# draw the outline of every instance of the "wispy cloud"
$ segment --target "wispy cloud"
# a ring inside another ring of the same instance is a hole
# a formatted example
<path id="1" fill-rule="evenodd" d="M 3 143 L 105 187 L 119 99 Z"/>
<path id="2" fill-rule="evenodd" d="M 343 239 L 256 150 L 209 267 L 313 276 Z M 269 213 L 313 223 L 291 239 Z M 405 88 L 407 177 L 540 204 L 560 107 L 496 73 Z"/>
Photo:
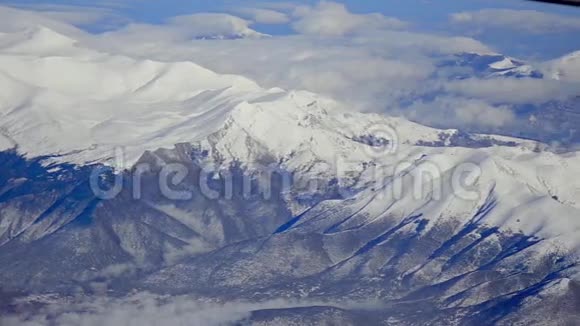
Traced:
<path id="1" fill-rule="evenodd" d="M 557 80 L 543 79 L 529 79 L 507 78 L 485 79 L 471 79 L 451 82 L 446 84 L 445 90 L 449 92 L 471 98 L 476 98 L 488 101 L 490 103 L 531 104 L 541 104 L 552 100 L 565 99 L 578 93 L 578 84 L 563 83 Z"/>
<path id="2" fill-rule="evenodd" d="M 462 128 L 467 128 L 471 127 L 482 128 L 486 130 L 495 130 L 513 124 L 516 120 L 515 114 L 511 107 L 507 105 L 493 105 L 484 100 L 467 98 L 454 96 L 441 96 L 432 101 L 427 101 L 419 100 L 415 102 L 407 108 L 405 114 L 414 119 L 438 126 L 449 126 L 449 121 L 454 121 L 454 123 Z"/>
<path id="3" fill-rule="evenodd" d="M 265 87 L 281 87 L 287 89 L 304 89 L 332 97 L 345 102 L 354 109 L 366 111 L 383 111 L 403 97 L 425 87 L 424 83 L 436 69 L 432 54 L 444 55 L 451 53 L 489 51 L 486 46 L 472 39 L 437 36 L 407 32 L 391 31 L 374 32 L 369 35 L 362 35 L 352 38 L 330 38 L 324 42 L 320 42 L 320 36 L 300 35 L 262 39 L 245 39 L 234 41 L 206 42 L 183 42 L 183 38 L 165 26 L 138 26 L 104 35 L 98 39 L 98 46 L 109 52 L 164 61 L 193 61 L 218 72 L 238 74 L 249 77 Z"/>
<path id="4" fill-rule="evenodd" d="M 476 28 L 493 28 L 517 30 L 534 33 L 543 34 L 580 31 L 580 20 L 576 17 L 572 17 L 530 10 L 494 9 L 484 9 L 477 11 L 470 11 L 454 13 L 450 15 L 450 19 L 454 23 Z"/>
<path id="5" fill-rule="evenodd" d="M 38 4 L 11 4 L 11 7 L 39 13 L 44 17 L 52 19 L 79 27 L 98 26 L 101 30 L 112 29 L 126 24 L 131 20 L 117 11 L 117 7 L 102 6 L 96 5 L 70 5 L 56 4 L 40 3 Z"/>
<path id="6" fill-rule="evenodd" d="M 270 9 L 258 8 L 237 8 L 232 10 L 235 13 L 252 20 L 257 23 L 266 24 L 285 24 L 290 22 L 289 16 L 285 13 Z"/>
<path id="7" fill-rule="evenodd" d="M 248 319 L 254 311 L 270 309 L 284 309 L 315 306 L 336 306 L 329 302 L 306 300 L 299 301 L 282 299 L 259 302 L 250 302 L 236 301 L 220 303 L 211 303 L 186 296 L 161 296 L 140 292 L 124 298 L 110 298 L 104 297 L 81 300 L 68 298 L 53 298 L 49 296 L 37 298 L 42 307 L 39 311 L 22 316 L 10 315 L 0 316 L 0 324 L 5 325 L 20 325 L 33 326 L 55 324 L 66 326 L 117 325 L 169 325 L 205 325 L 212 326 L 236 324 Z M 357 308 L 377 309 L 377 302 L 344 302 L 336 305 L 344 309 Z"/>

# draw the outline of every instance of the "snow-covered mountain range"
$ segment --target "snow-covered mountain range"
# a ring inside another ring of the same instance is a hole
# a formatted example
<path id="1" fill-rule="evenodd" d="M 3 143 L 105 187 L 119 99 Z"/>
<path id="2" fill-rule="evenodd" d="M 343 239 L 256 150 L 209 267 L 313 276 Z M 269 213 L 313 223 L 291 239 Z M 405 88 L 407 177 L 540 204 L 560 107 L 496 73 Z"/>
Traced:
<path id="1" fill-rule="evenodd" d="M 572 177 L 580 173 L 580 155 L 575 151 L 557 154 L 539 141 L 432 128 L 398 117 L 361 113 L 327 97 L 304 91 L 266 89 L 246 77 L 216 73 L 191 62 L 166 62 L 139 60 L 96 50 L 71 37 L 43 26 L 0 35 L 0 282 L 0 291 L 19 300 L 2 303 L 2 309 L 27 310 L 47 301 L 30 296 L 49 293 L 56 302 L 107 292 L 120 297 L 134 290 L 157 294 L 186 295 L 196 300 L 218 302 L 247 299 L 257 303 L 281 298 L 318 303 L 277 309 L 255 309 L 248 318 L 250 322 L 318 322 L 335 320 L 400 325 L 422 324 L 541 323 L 559 311 L 562 322 L 577 322 L 578 275 L 577 266 L 580 247 L 580 181 Z M 575 54 L 540 69 L 501 55 L 457 54 L 454 64 L 467 65 L 490 78 L 513 76 L 524 78 L 564 78 L 577 72 L 566 69 L 565 63 L 578 58 Z M 180 180 L 174 188 L 192 194 L 187 199 L 170 199 L 158 184 L 165 167 L 177 164 L 185 168 L 191 177 Z M 95 192 L 91 177 L 105 166 L 115 167 L 98 176 L 104 185 L 117 176 L 125 185 L 116 197 L 104 199 Z M 282 179 L 286 173 L 293 178 L 288 186 L 280 179 L 269 179 L 272 197 L 254 190 L 264 181 L 263 168 L 274 166 Z M 199 179 L 218 194 L 210 198 Z M 149 171 L 137 171 L 146 164 Z"/>
<path id="2" fill-rule="evenodd" d="M 485 78 L 504 77 L 533 78 L 543 78 L 542 71 L 534 67 L 519 60 L 499 54 L 462 53 L 454 56 L 450 59 L 443 61 L 440 66 L 452 66 L 468 68 L 470 69 L 463 74 L 454 75 L 451 77 L 457 79 L 466 78 L 472 78 L 476 76 Z"/>

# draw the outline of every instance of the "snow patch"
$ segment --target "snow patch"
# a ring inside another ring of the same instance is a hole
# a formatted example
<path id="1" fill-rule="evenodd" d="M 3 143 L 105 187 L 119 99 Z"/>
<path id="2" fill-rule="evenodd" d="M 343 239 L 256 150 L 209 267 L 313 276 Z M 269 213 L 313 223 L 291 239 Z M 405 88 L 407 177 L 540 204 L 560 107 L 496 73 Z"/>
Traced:
<path id="1" fill-rule="evenodd" d="M 517 65 L 510 59 L 506 57 L 503 60 L 490 64 L 489 65 L 490 68 L 498 70 L 502 70 L 509 69 L 517 67 Z"/>

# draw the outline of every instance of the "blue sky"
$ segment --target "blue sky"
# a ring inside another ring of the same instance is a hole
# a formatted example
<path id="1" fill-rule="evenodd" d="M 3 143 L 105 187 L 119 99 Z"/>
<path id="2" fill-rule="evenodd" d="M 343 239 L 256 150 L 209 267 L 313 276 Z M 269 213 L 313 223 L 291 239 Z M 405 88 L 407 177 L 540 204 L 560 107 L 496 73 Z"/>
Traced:
<path id="1" fill-rule="evenodd" d="M 476 30 L 450 24 L 449 15 L 457 12 L 474 11 L 490 8 L 498 8 L 522 10 L 534 10 L 542 13 L 559 15 L 580 21 L 580 9 L 521 0 L 363 0 L 341 0 L 352 13 L 381 13 L 386 16 L 395 17 L 411 23 L 414 30 L 427 31 L 434 33 L 470 36 L 511 55 L 529 58 L 548 58 L 562 55 L 580 48 L 579 30 L 532 33 L 509 28 L 481 28 Z M 116 23 L 124 23 L 128 21 L 161 24 L 169 18 L 174 16 L 202 12 L 230 12 L 236 8 L 260 6 L 261 2 L 250 0 L 195 0 L 191 1 L 175 0 L 109 0 L 99 1 L 77 0 L 0 0 L 1 4 L 41 9 L 52 8 L 53 5 L 78 7 L 79 11 L 91 8 L 105 8 L 123 19 Z M 286 24 L 267 25 L 255 23 L 254 28 L 261 32 L 277 35 L 292 33 L 292 29 Z M 103 25 L 101 21 L 98 25 L 82 26 L 92 31 L 97 32 L 114 27 L 116 24 Z M 313 5 L 319 1 L 307 0 L 298 0 L 291 3 Z"/>

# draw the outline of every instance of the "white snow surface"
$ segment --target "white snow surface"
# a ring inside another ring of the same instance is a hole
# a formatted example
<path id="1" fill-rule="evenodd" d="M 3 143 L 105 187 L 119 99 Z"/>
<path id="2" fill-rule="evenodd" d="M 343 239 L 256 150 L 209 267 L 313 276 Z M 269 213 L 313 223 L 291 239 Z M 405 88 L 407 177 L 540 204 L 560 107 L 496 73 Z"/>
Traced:
<path id="1" fill-rule="evenodd" d="M 489 65 L 492 69 L 502 70 L 507 69 L 509 69 L 517 67 L 517 65 L 509 58 L 505 57 L 503 60 L 499 61 L 496 62 Z"/>
<path id="2" fill-rule="evenodd" d="M 520 65 L 522 66 L 518 66 L 504 70 L 501 70 L 493 73 L 490 75 L 494 77 L 497 76 L 504 76 L 510 74 L 517 74 L 520 76 L 530 76 L 534 73 L 534 68 L 532 66 L 528 65 Z"/>
<path id="3" fill-rule="evenodd" d="M 254 82 L 241 76 L 219 75 L 191 62 L 171 62 L 137 61 L 125 57 L 102 53 L 79 47 L 73 39 L 44 27 L 33 30 L 27 29 L 14 33 L 0 36 L 0 132 L 2 136 L 0 145 L 4 148 L 17 144 L 20 151 L 30 157 L 42 155 L 64 155 L 61 160 L 76 163 L 107 160 L 112 154 L 115 147 L 124 147 L 129 164 L 134 161 L 147 149 L 153 149 L 185 141 L 200 139 L 217 130 L 227 117 L 241 103 L 273 92 L 262 89 Z"/>
<path id="4" fill-rule="evenodd" d="M 0 34 L 0 151 L 14 147 L 28 157 L 55 155 L 54 161 L 77 163 L 99 162 L 110 164 L 116 148 L 124 149 L 125 168 L 135 162 L 145 151 L 171 147 L 182 142 L 206 142 L 209 135 L 218 134 L 214 148 L 224 155 L 225 163 L 237 160 L 251 166 L 259 153 L 255 147 L 283 161 L 286 168 L 293 170 L 308 169 L 309 173 L 328 174 L 341 169 L 361 173 L 362 182 L 372 182 L 374 177 L 362 164 L 372 162 L 381 166 L 394 166 L 402 162 L 431 162 L 447 178 L 446 173 L 465 161 L 482 167 L 476 186 L 482 197 L 466 203 L 456 199 L 451 192 L 443 194 L 443 201 L 423 201 L 407 194 L 390 208 L 408 216 L 417 208 L 432 222 L 446 216 L 468 219 L 475 205 L 481 205 L 492 186 L 498 203 L 494 213 L 483 217 L 481 222 L 518 232 L 545 237 L 575 248 L 580 248 L 580 178 L 580 156 L 575 152 L 562 155 L 534 150 L 538 143 L 498 136 L 488 137 L 518 142 L 516 147 L 495 146 L 483 149 L 417 146 L 417 141 L 437 142 L 441 134 L 453 134 L 456 130 L 439 130 L 420 125 L 401 118 L 359 113 L 333 100 L 309 92 L 262 88 L 250 79 L 241 76 L 218 74 L 191 62 L 163 62 L 139 60 L 87 48 L 73 38 L 44 27 L 22 29 Z M 359 138 L 370 135 L 382 137 L 397 145 L 391 151 L 380 154 Z M 384 211 L 386 207 L 379 203 L 377 211 Z"/>
<path id="5" fill-rule="evenodd" d="M 223 129 L 229 130 L 220 145 L 232 155 L 228 159 L 250 159 L 243 146 L 237 146 L 242 134 L 248 134 L 268 150 L 280 156 L 309 150 L 324 161 L 333 161 L 337 153 L 352 159 L 360 158 L 367 146 L 351 139 L 376 129 L 403 144 L 413 144 L 419 141 L 437 141 L 441 131 L 416 124 L 403 119 L 358 113 L 354 110 L 347 110 L 335 101 L 304 91 L 286 91 L 278 88 L 264 89 L 248 78 L 234 75 L 217 74 L 192 62 L 160 62 L 148 60 L 138 60 L 123 56 L 100 52 L 83 46 L 72 38 L 45 27 L 37 27 L 0 35 L 0 131 L 2 138 L 0 145 L 4 149 L 17 145 L 20 152 L 32 157 L 43 155 L 60 155 L 55 160 L 75 163 L 100 162 L 111 164 L 110 159 L 116 148 L 123 148 L 126 156 L 125 165 L 132 165 L 144 151 L 173 146 L 177 143 L 198 141 Z"/>

